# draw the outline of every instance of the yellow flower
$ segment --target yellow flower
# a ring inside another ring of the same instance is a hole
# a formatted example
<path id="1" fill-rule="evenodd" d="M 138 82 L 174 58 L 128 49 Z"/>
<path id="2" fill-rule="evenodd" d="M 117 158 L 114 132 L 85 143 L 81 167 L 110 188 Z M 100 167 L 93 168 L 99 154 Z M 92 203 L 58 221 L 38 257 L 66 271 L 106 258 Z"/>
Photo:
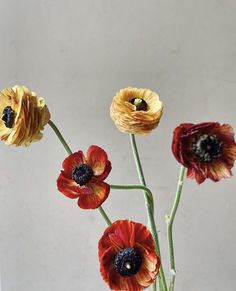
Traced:
<path id="1" fill-rule="evenodd" d="M 119 130 L 123 132 L 136 134 L 140 134 L 144 135 L 150 133 L 158 124 L 162 115 L 163 107 L 163 103 L 159 100 L 159 96 L 154 92 L 148 89 L 142 89 L 134 88 L 128 87 L 130 88 L 121 89 L 116 95 L 113 99 L 110 110 L 110 114 L 116 126 Z"/>
<path id="2" fill-rule="evenodd" d="M 38 97 L 35 93 L 30 91 L 27 87 L 23 86 L 15 86 L 11 88 L 6 88 L 0 92 L 0 140 L 4 140 L 7 145 L 15 144 L 17 146 L 28 146 L 31 142 L 40 140 L 43 136 L 42 131 L 44 127 L 50 119 L 50 114 L 46 105 L 44 98 Z"/>

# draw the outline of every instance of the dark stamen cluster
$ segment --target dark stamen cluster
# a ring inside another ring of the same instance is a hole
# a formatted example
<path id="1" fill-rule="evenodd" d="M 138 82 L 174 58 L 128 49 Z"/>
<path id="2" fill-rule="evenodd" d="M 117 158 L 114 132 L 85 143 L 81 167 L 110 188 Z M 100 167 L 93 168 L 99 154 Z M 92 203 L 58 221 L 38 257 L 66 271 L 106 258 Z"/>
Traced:
<path id="1" fill-rule="evenodd" d="M 221 155 L 223 144 L 223 142 L 218 139 L 216 135 L 211 135 L 205 134 L 201 136 L 200 136 L 195 143 L 192 144 L 192 150 L 196 157 L 205 162 L 210 162 L 220 157 Z"/>
<path id="2" fill-rule="evenodd" d="M 116 258 L 115 256 L 114 269 L 122 276 L 132 276 L 136 274 L 139 270 L 142 262 L 142 257 L 141 253 L 137 250 L 133 248 L 126 248 L 117 253 Z"/>
<path id="3" fill-rule="evenodd" d="M 11 128 L 13 127 L 14 119 L 14 112 L 10 106 L 6 106 L 8 107 L 5 107 L 2 113 L 2 119 L 5 123 L 5 125 L 7 128 Z"/>
<path id="4" fill-rule="evenodd" d="M 129 102 L 134 105 L 136 106 L 136 110 L 139 111 L 147 111 L 148 107 L 148 106 L 145 100 L 144 100 L 140 98 L 132 98 Z"/>
<path id="5" fill-rule="evenodd" d="M 72 172 L 72 178 L 75 182 L 81 186 L 82 186 L 89 182 L 93 176 L 93 171 L 91 167 L 86 164 L 82 164 L 77 167 L 74 168 Z"/>

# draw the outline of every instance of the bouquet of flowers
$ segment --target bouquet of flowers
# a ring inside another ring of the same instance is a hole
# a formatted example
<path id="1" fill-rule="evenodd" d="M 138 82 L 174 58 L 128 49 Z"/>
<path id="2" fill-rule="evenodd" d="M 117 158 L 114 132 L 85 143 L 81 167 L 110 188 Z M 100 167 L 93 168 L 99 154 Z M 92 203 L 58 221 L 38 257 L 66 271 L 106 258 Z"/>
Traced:
<path id="1" fill-rule="evenodd" d="M 131 145 L 140 183 L 136 185 L 123 185 L 109 184 L 105 182 L 112 168 L 111 163 L 105 150 L 96 145 L 89 146 L 86 153 L 81 150 L 73 152 L 52 120 L 47 106 L 44 99 L 24 86 L 15 86 L 0 91 L 0 139 L 8 145 L 29 146 L 33 142 L 38 141 L 42 138 L 44 127 L 48 124 L 55 133 L 67 152 L 67 156 L 62 163 L 62 169 L 57 180 L 57 187 L 60 192 L 67 197 L 77 200 L 78 207 L 85 210 L 92 209 L 97 209 L 107 225 L 98 243 L 98 257 L 100 265 L 100 272 L 102 277 L 111 290 L 140 291 L 152 285 L 152 290 L 173 291 L 175 282 L 176 273 L 173 238 L 173 224 L 180 200 L 185 175 L 200 184 L 207 179 L 217 182 L 223 178 L 227 178 L 233 176 L 231 171 L 236 157 L 236 146 L 233 129 L 230 125 L 217 122 L 205 122 L 196 124 L 188 123 L 181 124 L 175 128 L 173 133 L 172 150 L 174 156 L 180 165 L 180 170 L 175 199 L 170 212 L 165 218 L 167 225 L 169 258 L 170 264 L 168 280 L 162 265 L 161 250 L 155 219 L 155 207 L 152 191 L 147 187 L 136 142 L 135 135 L 146 135 L 152 132 L 158 125 L 163 112 L 163 104 L 156 93 L 148 89 L 128 88 L 122 89 L 114 96 L 110 109 L 110 115 L 116 126 L 121 132 L 130 134 Z M 113 190 L 134 189 L 143 191 L 147 215 L 147 226 L 129 219 L 112 222 L 102 206 Z"/>

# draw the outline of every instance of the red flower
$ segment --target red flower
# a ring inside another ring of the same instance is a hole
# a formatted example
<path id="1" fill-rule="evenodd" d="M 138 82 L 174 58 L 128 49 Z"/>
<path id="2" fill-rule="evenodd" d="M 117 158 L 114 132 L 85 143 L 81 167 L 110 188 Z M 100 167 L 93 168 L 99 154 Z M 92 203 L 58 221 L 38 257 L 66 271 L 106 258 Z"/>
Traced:
<path id="1" fill-rule="evenodd" d="M 97 146 L 93 145 L 88 148 L 86 158 L 81 150 L 70 155 L 64 160 L 63 165 L 63 170 L 59 176 L 57 182 L 58 190 L 68 197 L 73 199 L 78 197 L 78 204 L 80 208 L 87 209 L 93 209 L 97 208 L 105 201 L 108 196 L 110 191 L 110 187 L 107 183 L 103 182 L 106 178 L 110 172 L 111 168 L 111 164 L 109 160 L 105 151 Z"/>
<path id="2" fill-rule="evenodd" d="M 100 270 L 102 276 L 104 280 L 109 286 L 111 290 L 139 291 L 151 285 L 155 280 L 159 270 L 160 265 L 160 261 L 156 254 L 152 236 L 148 229 L 142 224 L 126 220 L 118 220 L 106 229 L 98 245 L 99 252 Z"/>
<path id="3" fill-rule="evenodd" d="M 187 175 L 190 178 L 195 179 L 200 185 L 207 177 L 216 182 L 223 178 L 227 178 L 232 176 L 231 168 L 232 168 L 236 159 L 236 144 L 234 138 L 234 133 L 232 127 L 227 124 L 221 124 L 217 122 L 205 122 L 207 123 L 193 124 L 188 124 L 188 123 L 179 125 L 174 131 L 172 150 L 175 157 L 179 163 L 188 168 Z"/>

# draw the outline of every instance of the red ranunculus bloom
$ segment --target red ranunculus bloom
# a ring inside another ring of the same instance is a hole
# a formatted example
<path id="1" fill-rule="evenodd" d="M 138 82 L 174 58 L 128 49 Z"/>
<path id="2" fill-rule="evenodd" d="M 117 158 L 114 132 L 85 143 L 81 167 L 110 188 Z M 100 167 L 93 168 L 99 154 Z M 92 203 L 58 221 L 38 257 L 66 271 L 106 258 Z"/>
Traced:
<path id="1" fill-rule="evenodd" d="M 108 196 L 110 191 L 110 187 L 107 183 L 103 182 L 106 178 L 110 172 L 111 168 L 111 164 L 109 160 L 105 151 L 97 146 L 93 145 L 88 148 L 86 158 L 81 150 L 70 155 L 64 160 L 63 165 L 63 169 L 60 174 L 58 178 L 57 183 L 58 190 L 68 197 L 73 199 L 78 197 L 78 204 L 80 208 L 87 209 L 93 209 L 97 208 L 105 201 Z"/>
<path id="2" fill-rule="evenodd" d="M 232 127 L 227 124 L 221 124 L 217 122 L 205 122 L 207 123 L 191 124 L 187 123 L 179 125 L 174 131 L 172 150 L 174 155 L 179 163 L 180 163 L 188 169 L 187 174 L 188 177 L 196 180 L 200 185 L 207 177 L 216 182 L 222 178 L 226 178 L 232 176 L 231 168 L 232 168 L 236 159 L 236 144 L 234 138 L 234 133 Z"/>
<path id="3" fill-rule="evenodd" d="M 100 267 L 101 274 L 104 280 L 109 286 L 111 290 L 136 291 L 143 290 L 152 284 L 155 280 L 159 270 L 160 265 L 160 261 L 156 254 L 152 236 L 148 229 L 142 224 L 126 220 L 118 220 L 106 229 L 98 244 Z"/>

